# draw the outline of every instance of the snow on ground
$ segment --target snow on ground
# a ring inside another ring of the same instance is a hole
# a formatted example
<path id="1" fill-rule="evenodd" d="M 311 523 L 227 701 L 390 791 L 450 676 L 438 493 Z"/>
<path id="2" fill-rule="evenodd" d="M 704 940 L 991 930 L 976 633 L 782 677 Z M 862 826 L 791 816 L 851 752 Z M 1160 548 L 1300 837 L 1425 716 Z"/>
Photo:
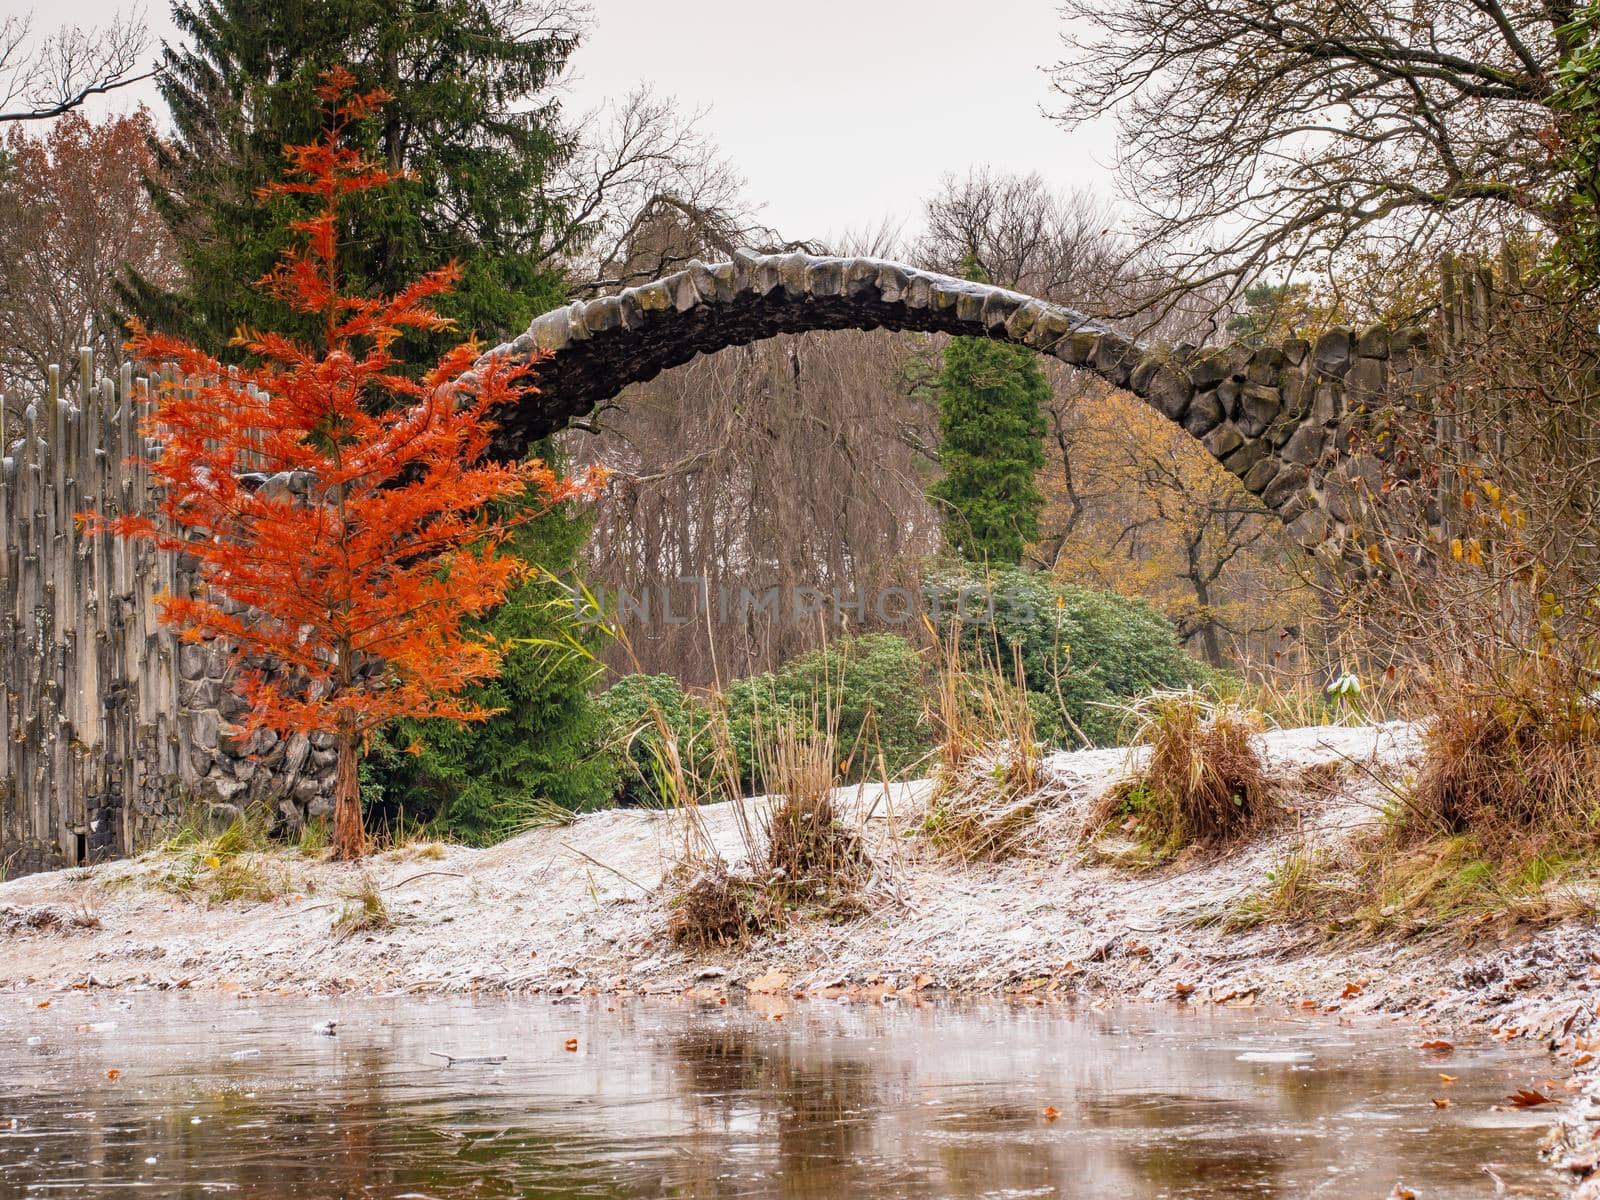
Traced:
<path id="1" fill-rule="evenodd" d="M 1333 841 L 1372 819 L 1384 803 L 1386 780 L 1410 769 L 1419 746 L 1409 726 L 1321 727 L 1267 733 L 1263 745 L 1294 812 L 1268 835 L 1219 859 L 1143 875 L 1093 863 L 1078 838 L 1093 799 L 1126 769 L 1125 751 L 1059 753 L 1046 760 L 1056 794 L 1024 852 L 998 864 L 951 862 L 915 834 L 930 791 L 926 781 L 851 790 L 843 807 L 863 824 L 874 867 L 867 914 L 841 924 L 802 918 L 780 933 L 734 949 L 691 952 L 667 939 L 664 878 L 682 853 L 685 824 L 671 813 L 621 809 L 584 816 L 565 827 L 532 831 L 491 849 L 400 850 L 376 855 L 361 867 L 315 862 L 286 851 L 272 860 L 291 886 L 273 902 L 206 905 L 155 886 L 166 864 L 158 856 L 0 883 L 0 989 L 216 987 L 377 992 L 577 992 L 589 989 L 670 992 L 693 986 L 727 986 L 780 972 L 794 989 L 927 986 L 969 993 L 1009 990 L 1056 996 L 1098 993 L 1239 1003 L 1282 1001 L 1333 1011 L 1392 1011 L 1445 1021 L 1543 1022 L 1567 1016 L 1552 1010 L 1589 988 L 1590 955 L 1600 941 L 1589 928 L 1561 927 L 1468 951 L 1397 943 L 1331 951 L 1306 932 L 1271 926 L 1230 933 L 1214 920 L 1267 882 L 1268 872 L 1299 840 Z M 762 800 L 707 806 L 699 812 L 706 835 L 731 862 L 742 858 Z M 378 887 L 394 925 L 340 941 L 331 927 L 365 871 Z M 1332 794 L 1296 793 L 1298 772 L 1319 763 L 1337 763 L 1343 780 Z"/>

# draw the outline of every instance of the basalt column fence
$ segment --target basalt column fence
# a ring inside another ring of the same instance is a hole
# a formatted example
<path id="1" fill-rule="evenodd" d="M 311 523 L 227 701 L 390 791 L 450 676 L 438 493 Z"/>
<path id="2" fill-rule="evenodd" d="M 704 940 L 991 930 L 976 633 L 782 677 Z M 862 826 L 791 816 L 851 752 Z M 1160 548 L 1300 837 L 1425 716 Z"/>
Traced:
<path id="1" fill-rule="evenodd" d="M 135 512 L 149 496 L 148 472 L 131 460 L 142 451 L 140 423 L 150 404 L 151 384 L 124 367 L 118 379 L 95 379 L 92 357 L 83 351 L 76 395 L 62 395 L 59 369 L 51 370 L 45 397 L 28 407 L 18 428 L 7 428 L 0 403 L 0 728 L 0 878 L 135 852 L 192 804 L 225 818 L 246 802 L 269 800 L 291 825 L 319 807 L 332 771 L 333 751 L 301 736 L 282 741 L 267 733 L 247 747 L 233 746 L 221 733 L 226 721 L 237 714 L 223 645 L 179 642 L 158 620 L 157 596 L 183 593 L 193 585 L 182 561 L 145 545 L 84 533 L 77 514 Z"/>

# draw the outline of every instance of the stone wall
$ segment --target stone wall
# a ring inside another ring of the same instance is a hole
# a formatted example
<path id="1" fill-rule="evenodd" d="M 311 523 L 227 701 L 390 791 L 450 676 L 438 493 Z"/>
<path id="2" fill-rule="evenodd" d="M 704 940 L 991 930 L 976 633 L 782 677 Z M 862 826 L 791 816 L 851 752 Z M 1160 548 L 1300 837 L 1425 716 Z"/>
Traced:
<path id="1" fill-rule="evenodd" d="M 0 428 L 0 735 L 0 877 L 131 853 L 159 837 L 186 809 L 264 801 L 292 826 L 331 795 L 331 752 L 302 738 L 235 748 L 221 734 L 239 704 L 231 689 L 229 654 L 218 644 L 180 644 L 158 621 L 156 596 L 186 593 L 192 582 L 185 564 L 148 547 L 84 534 L 76 517 L 87 510 L 112 515 L 143 505 L 149 487 L 146 470 L 129 459 L 141 452 L 140 422 L 148 404 L 149 386 L 124 369 L 120 378 L 84 385 L 75 397 L 63 396 L 54 370 L 44 400 L 28 409 L 20 430 Z M 85 353 L 79 378 L 94 380 L 93 364 Z"/>

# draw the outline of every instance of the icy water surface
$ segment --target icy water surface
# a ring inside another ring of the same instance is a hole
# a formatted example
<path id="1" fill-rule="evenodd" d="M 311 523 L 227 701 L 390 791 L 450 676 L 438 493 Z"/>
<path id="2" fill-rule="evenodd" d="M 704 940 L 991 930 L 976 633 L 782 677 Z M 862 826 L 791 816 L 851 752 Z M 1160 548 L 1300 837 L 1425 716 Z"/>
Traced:
<path id="1" fill-rule="evenodd" d="M 1513 1195 L 1560 1195 L 1556 1179 L 1535 1160 L 1547 1115 L 1496 1108 L 1510 1091 L 1542 1084 L 1548 1058 L 1497 1046 L 1458 1049 L 1447 1057 L 1421 1050 L 1415 1031 L 1195 1007 L 1064 1008 L 760 999 L 749 1006 L 701 1001 L 457 1002 L 369 999 L 327 1003 L 188 995 L 109 998 L 72 993 L 41 1009 L 24 997 L 0 997 L 0 1196 L 497 1197 L 1238 1197 L 1382 1198 L 1402 1179 L 1428 1200 L 1495 1195 L 1494 1172 Z M 432 1053 L 505 1061 L 448 1063 Z"/>

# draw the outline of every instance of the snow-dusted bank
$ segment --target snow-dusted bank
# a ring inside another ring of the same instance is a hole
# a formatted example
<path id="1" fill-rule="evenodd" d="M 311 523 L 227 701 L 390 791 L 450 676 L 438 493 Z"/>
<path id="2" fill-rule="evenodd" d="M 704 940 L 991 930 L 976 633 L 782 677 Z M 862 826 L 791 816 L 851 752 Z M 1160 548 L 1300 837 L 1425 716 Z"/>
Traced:
<path id="1" fill-rule="evenodd" d="M 173 863 L 161 853 L 86 869 L 31 876 L 0 884 L 0 989 L 218 987 L 304 991 L 573 993 L 594 989 L 668 993 L 691 987 L 732 987 L 782 974 L 789 989 L 935 989 L 1058 997 L 1105 994 L 1229 1004 L 1283 1002 L 1340 1013 L 1381 1011 L 1452 1023 L 1487 1022 L 1535 1035 L 1588 1024 L 1589 1010 L 1570 1024 L 1576 1001 L 1587 998 L 1600 937 L 1586 922 L 1471 944 L 1381 944 L 1330 952 L 1312 931 L 1268 923 L 1242 930 L 1219 919 L 1266 886 L 1273 867 L 1300 841 L 1333 843 L 1376 817 L 1419 749 L 1408 726 L 1322 727 L 1271 732 L 1262 740 L 1292 814 L 1264 836 L 1218 859 L 1142 875 L 1096 864 L 1080 843 L 1084 819 L 1097 796 L 1126 769 L 1120 749 L 1057 754 L 1046 762 L 1055 793 L 1023 851 L 999 863 L 960 863 L 933 851 L 918 834 L 930 789 L 924 782 L 849 791 L 843 811 L 863 824 L 873 867 L 865 914 L 841 923 L 800 917 L 777 935 L 710 952 L 675 946 L 667 935 L 669 875 L 683 852 L 684 822 L 670 813 L 623 809 L 584 816 L 565 827 L 534 830 L 487 851 L 435 845 L 382 852 L 358 867 L 321 862 L 288 850 L 263 857 L 276 899 L 219 903 L 163 885 Z M 746 821 L 731 803 L 700 809 L 701 828 L 731 862 L 744 855 Z M 354 895 L 375 889 L 388 919 L 384 926 L 339 938 L 333 926 Z M 1339 766 L 1337 785 L 1296 790 L 1296 781 L 1321 763 Z M 762 800 L 743 802 L 746 819 Z"/>

